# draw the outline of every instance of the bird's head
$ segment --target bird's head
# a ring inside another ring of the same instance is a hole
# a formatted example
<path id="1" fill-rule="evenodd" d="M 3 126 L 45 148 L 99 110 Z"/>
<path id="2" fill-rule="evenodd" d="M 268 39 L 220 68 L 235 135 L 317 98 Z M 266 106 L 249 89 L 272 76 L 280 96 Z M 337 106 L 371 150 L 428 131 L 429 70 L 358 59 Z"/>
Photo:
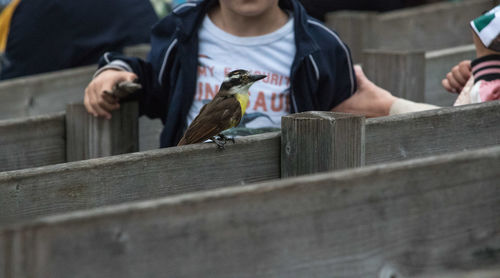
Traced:
<path id="1" fill-rule="evenodd" d="M 240 70 L 235 70 L 229 73 L 228 73 L 221 86 L 221 90 L 227 91 L 230 95 L 237 94 L 247 94 L 250 87 L 253 83 L 266 77 L 266 75 L 251 75 L 248 71 L 239 69 Z"/>

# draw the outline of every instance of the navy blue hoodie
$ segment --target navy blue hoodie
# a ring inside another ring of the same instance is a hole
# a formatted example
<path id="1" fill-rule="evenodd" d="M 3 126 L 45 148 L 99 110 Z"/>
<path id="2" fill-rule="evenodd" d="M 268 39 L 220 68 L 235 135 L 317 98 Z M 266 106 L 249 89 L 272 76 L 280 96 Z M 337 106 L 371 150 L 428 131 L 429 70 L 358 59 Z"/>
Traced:
<path id="1" fill-rule="evenodd" d="M 138 76 L 144 90 L 138 94 L 140 104 L 140 112 L 152 118 L 160 118 L 164 124 L 160 140 L 160 147 L 174 146 L 181 138 L 186 127 L 186 119 L 196 92 L 198 56 L 198 30 L 208 10 L 219 2 L 215 0 L 191 2 L 178 6 L 171 14 L 159 22 L 152 30 L 152 48 L 147 61 L 122 56 L 108 52 L 101 60 L 100 66 L 104 66 L 116 59 L 125 61 Z M 356 82 L 349 49 L 339 38 L 337 34 L 315 19 L 307 15 L 303 7 L 295 0 L 283 0 L 279 2 L 282 8 L 293 12 L 296 47 L 296 53 L 291 70 L 291 85 L 290 92 L 292 113 L 315 110 L 320 111 L 328 111 L 350 97 L 356 89 Z"/>
<path id="2" fill-rule="evenodd" d="M 104 53 L 108 51 L 121 51 L 126 46 L 149 42 L 151 34 L 151 28 L 159 20 L 149 0 L 42 0 L 21 0 L 12 17 L 8 34 L 6 48 L 2 58 L 2 67 L 0 79 L 5 79 L 92 64 L 96 64 Z"/>

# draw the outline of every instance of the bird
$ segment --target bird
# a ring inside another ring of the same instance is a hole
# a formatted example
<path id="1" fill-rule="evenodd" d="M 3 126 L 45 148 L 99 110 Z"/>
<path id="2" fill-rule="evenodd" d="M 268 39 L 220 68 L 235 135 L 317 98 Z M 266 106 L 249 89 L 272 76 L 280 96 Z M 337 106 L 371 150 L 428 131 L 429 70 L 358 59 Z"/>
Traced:
<path id="1" fill-rule="evenodd" d="M 252 74 L 248 70 L 239 69 L 229 72 L 226 76 L 223 81 L 218 92 L 211 101 L 203 106 L 199 113 L 186 130 L 183 136 L 179 141 L 178 146 L 199 143 L 211 139 L 218 147 L 223 149 L 225 144 L 228 139 L 234 142 L 234 139 L 225 137 L 221 132 L 236 126 L 239 124 L 245 112 L 249 99 L 249 88 L 257 81 L 267 77 L 266 75 Z M 220 139 L 214 138 L 218 135 Z"/>

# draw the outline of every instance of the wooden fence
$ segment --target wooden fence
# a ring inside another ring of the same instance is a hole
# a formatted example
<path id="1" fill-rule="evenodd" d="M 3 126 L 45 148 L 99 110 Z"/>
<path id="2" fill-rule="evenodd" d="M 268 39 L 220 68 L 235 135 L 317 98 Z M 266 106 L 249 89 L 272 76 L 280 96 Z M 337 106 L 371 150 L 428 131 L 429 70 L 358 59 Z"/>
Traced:
<path id="1" fill-rule="evenodd" d="M 11 120 L 0 121 L 0 171 L 12 170 L 61 163 L 66 161 L 66 148 L 65 115 L 63 113 L 46 116 L 40 116 L 26 119 L 26 118 Z"/>
<path id="2" fill-rule="evenodd" d="M 65 70 L 18 78 L 0 82 L 0 113 L 0 120 L 5 120 L 23 117 L 30 117 L 43 116 L 47 114 L 65 111 L 67 103 L 83 102 L 84 91 L 96 69 L 95 65 L 78 68 Z M 159 145 L 159 134 L 162 128 L 161 120 L 152 120 L 142 116 L 140 119 L 141 126 L 140 133 L 140 150 L 156 149 Z M 138 56 L 144 58 L 149 50 L 149 45 L 140 45 L 132 47 L 126 48 L 125 53 L 131 56 Z"/>
<path id="3" fill-rule="evenodd" d="M 136 200 L 152 199 L 156 197 L 202 190 L 219 186 L 268 180 L 288 176 L 283 172 L 304 174 L 309 173 L 306 168 L 296 170 L 296 161 L 316 161 L 317 165 L 327 165 L 326 170 L 374 164 L 472 149 L 500 144 L 500 129 L 497 124 L 500 112 L 500 101 L 479 104 L 366 120 L 366 125 L 354 120 L 356 130 L 347 133 L 348 127 L 340 123 L 347 118 L 333 119 L 325 112 L 313 117 L 330 130 L 308 127 L 299 133 L 322 139 L 321 148 L 317 145 L 292 143 L 289 136 L 282 136 L 278 133 L 265 134 L 238 139 L 235 145 L 229 144 L 224 151 L 219 151 L 211 144 L 202 144 L 144 152 L 8 172 L 0 173 L 0 223 L 10 223 L 34 218 L 39 216 Z M 296 156 L 297 149 L 312 148 L 317 152 L 298 152 L 314 154 L 313 157 Z M 340 153 L 341 162 L 328 163 L 338 158 Z M 324 142 L 332 142 L 328 150 Z M 295 128 L 305 128 L 298 125 L 291 125 Z M 355 142 L 345 138 L 357 138 Z M 345 134 L 343 140 L 338 134 Z M 336 150 L 345 151 L 337 154 Z"/>
<path id="4" fill-rule="evenodd" d="M 433 51 L 405 51 L 383 50 L 364 50 L 363 68 L 369 79 L 379 86 L 388 90 L 396 96 L 419 102 L 423 102 L 443 106 L 452 106 L 458 95 L 449 93 L 441 86 L 441 81 L 451 69 L 461 61 L 467 59 L 473 59 L 475 56 L 475 49 L 473 45 L 467 45 L 463 46 Z"/>
<path id="5" fill-rule="evenodd" d="M 382 87 L 387 88 L 397 95 L 419 101 L 423 98 L 431 103 L 449 105 L 456 96 L 445 92 L 440 87 L 439 80 L 456 61 L 471 53 L 472 49 L 468 46 L 455 49 L 450 49 L 432 52 L 416 55 L 396 54 L 392 52 L 374 51 L 366 53 L 368 57 L 365 69 L 369 77 Z M 67 103 L 71 103 L 82 100 L 84 89 L 93 74 L 94 66 L 84 68 L 74 69 L 13 80 L 0 83 L 0 97 L 5 100 L 0 105 L 0 119 L 8 119 L 29 116 L 33 116 L 32 121 L 37 121 L 36 117 L 47 118 L 44 114 L 64 111 Z M 159 120 L 151 120 L 145 117 L 141 117 L 139 127 L 139 150 L 144 151 L 158 148 L 159 142 L 159 135 L 163 127 Z M 0 170 L 9 170 L 46 165 L 65 162 L 65 159 L 31 160 L 25 160 L 21 157 L 12 159 L 11 155 L 9 163 L 5 166 L 6 156 L 0 166 Z M 145 56 L 150 45 L 141 45 L 128 50 L 129 54 L 137 56 Z M 53 121 L 53 125 L 57 125 L 59 129 L 65 124 L 62 117 L 59 122 Z M 401 70 L 411 68 L 412 75 L 405 75 Z M 426 96 L 422 97 L 423 84 L 427 84 L 425 88 Z M 384 65 L 385 71 L 378 71 L 379 65 Z M 393 84 L 392 80 L 404 81 Z M 43 158 L 43 152 L 36 155 Z M 11 162 L 19 159 L 25 162 Z M 33 149 L 25 150 L 35 153 Z M 0 125 L 4 125 L 9 123 L 3 122 Z M 63 158 L 59 154 L 57 158 Z"/>
<path id="6" fill-rule="evenodd" d="M 86 159 L 113 155 L 138 151 L 139 140 L 138 135 L 138 106 L 136 102 L 130 102 L 121 104 L 121 109 L 112 113 L 113 118 L 109 121 L 102 118 L 96 118 L 87 113 L 82 104 L 69 104 L 66 113 L 60 113 L 51 115 L 0 121 L 0 171 L 4 171 L 35 167 Z"/>
<path id="7" fill-rule="evenodd" d="M 498 267 L 500 260 L 498 254 L 500 238 L 500 189 L 499 185 L 500 147 L 492 148 L 348 170 L 214 190 L 40 218 L 31 222 L 3 228 L 0 232 L 0 276 L 7 278 L 20 277 L 226 277 L 436 277 L 435 273 L 472 270 Z M 187 149 L 202 148 L 205 154 L 219 153 L 224 156 L 231 152 L 231 146 L 225 151 L 217 152 L 213 146 L 189 146 L 166 150 L 182 157 L 191 156 L 188 165 L 210 164 L 213 168 L 225 167 L 217 175 L 197 168 L 187 172 L 184 168 L 187 164 L 170 163 L 161 169 L 181 175 L 199 173 L 198 180 L 211 184 L 239 184 L 234 174 L 253 173 L 262 160 L 255 160 L 252 167 L 241 168 L 241 162 L 227 161 L 224 157 L 196 156 L 186 153 Z M 78 181 L 73 181 L 73 189 L 59 193 L 75 196 L 87 193 Z M 99 185 L 99 191 L 105 195 L 112 185 L 121 184 L 120 180 Z M 134 195 L 152 190 L 136 182 Z M 155 174 L 148 176 L 158 184 L 164 183 L 163 177 Z M 88 168 L 80 177 L 89 178 L 96 173 Z M 40 183 L 32 191 L 44 191 L 46 184 Z M 147 165 L 155 165 L 157 161 L 150 159 Z M 63 170 L 59 177 L 68 178 Z M 18 184 L 19 195 L 24 185 Z M 128 195 L 128 191 L 120 191 L 120 195 Z M 121 175 L 107 178 L 121 179 Z M 132 175 L 129 182 L 137 179 Z"/>
<path id="8" fill-rule="evenodd" d="M 500 112 L 500 101 L 373 119 L 339 113 L 311 112 L 291 115 L 282 119 L 282 132 L 245 137 L 219 151 L 213 144 L 200 144 L 134 153 L 0 173 L 0 278 L 29 277 L 329 277 L 426 277 L 500 277 L 500 189 L 498 185 L 500 160 L 500 129 L 497 124 Z M 154 148 L 151 142 L 138 144 L 138 129 L 146 139 L 158 134 L 159 124 L 153 127 L 136 121 L 137 107 L 135 103 L 124 104 L 111 121 L 90 117 L 79 105 L 69 105 L 65 112 L 44 116 L 47 112 L 63 111 L 68 103 L 81 100 L 83 89 L 74 87 L 78 99 L 62 102 L 63 109 L 46 111 L 62 97 L 42 98 L 26 85 L 19 93 L 24 95 L 13 113 L 34 118 L 0 121 L 0 170 L 30 167 Z M 494 1 L 472 0 L 454 4 L 435 4 L 436 13 L 426 7 L 379 15 L 366 14 L 356 18 L 362 23 L 348 28 L 370 31 L 389 26 L 382 40 L 405 15 L 409 19 L 406 25 L 424 32 L 431 38 L 438 34 L 424 26 L 436 23 L 439 14 L 446 28 L 491 7 Z M 400 59 L 409 61 L 418 58 L 426 68 L 415 75 L 435 78 L 435 68 L 444 67 L 442 52 L 420 52 Z M 76 85 L 31 79 L 17 82 L 33 82 L 39 86 L 53 86 L 49 91 Z M 455 19 L 443 18 L 444 11 L 455 11 Z M 351 37 L 360 42 L 372 41 L 373 37 Z M 409 87 L 398 87 L 404 94 L 413 95 Z M 410 15 L 418 9 L 423 13 L 420 19 Z M 434 96 L 420 95 L 426 102 Z M 145 54 L 146 44 L 138 52 Z M 375 48 L 386 46 L 374 42 Z M 361 22 L 363 16 L 370 20 Z"/>
<path id="9" fill-rule="evenodd" d="M 355 61 L 362 62 L 362 50 L 367 49 L 418 50 L 435 50 L 473 43 L 468 22 L 498 4 L 498 0 L 468 0 L 454 2 L 430 4 L 418 7 L 382 13 L 344 11 L 327 14 L 327 25 L 338 32 L 343 41 L 345 41 L 350 48 Z"/>

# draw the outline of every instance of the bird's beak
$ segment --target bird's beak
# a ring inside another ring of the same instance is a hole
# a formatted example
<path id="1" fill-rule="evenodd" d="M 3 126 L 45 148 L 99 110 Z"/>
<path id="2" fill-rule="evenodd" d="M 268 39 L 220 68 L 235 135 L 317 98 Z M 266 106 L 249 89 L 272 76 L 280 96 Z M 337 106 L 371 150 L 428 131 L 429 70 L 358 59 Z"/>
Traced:
<path id="1" fill-rule="evenodd" d="M 265 75 L 250 75 L 249 78 L 252 82 L 255 82 L 262 79 L 268 77 Z"/>

